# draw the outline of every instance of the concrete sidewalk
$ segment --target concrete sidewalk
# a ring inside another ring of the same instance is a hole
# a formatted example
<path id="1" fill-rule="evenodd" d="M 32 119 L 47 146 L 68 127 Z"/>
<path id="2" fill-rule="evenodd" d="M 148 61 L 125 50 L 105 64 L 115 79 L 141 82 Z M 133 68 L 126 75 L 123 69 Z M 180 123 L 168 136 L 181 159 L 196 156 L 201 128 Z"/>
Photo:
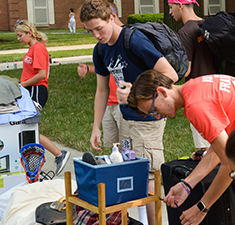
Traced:
<path id="1" fill-rule="evenodd" d="M 76 45 L 64 46 L 48 47 L 47 48 L 48 52 L 53 51 L 71 50 L 81 49 L 85 49 L 94 48 L 95 46 L 95 44 L 86 44 L 84 45 Z M 13 54 L 26 53 L 28 50 L 28 48 L 24 48 L 22 49 L 5 50 L 0 50 L 0 55 L 3 54 Z"/>

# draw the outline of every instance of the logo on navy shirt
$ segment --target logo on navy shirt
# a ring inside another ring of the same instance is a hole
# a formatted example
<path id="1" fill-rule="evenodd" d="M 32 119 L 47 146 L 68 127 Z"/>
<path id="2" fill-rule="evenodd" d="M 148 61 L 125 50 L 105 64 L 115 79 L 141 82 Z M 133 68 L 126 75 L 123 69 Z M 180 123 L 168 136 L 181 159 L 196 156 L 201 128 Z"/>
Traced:
<path id="1" fill-rule="evenodd" d="M 120 55 L 118 55 L 116 62 L 115 62 L 112 57 L 110 60 L 110 63 L 107 68 L 112 75 L 114 76 L 115 80 L 115 81 L 119 87 L 123 86 L 119 84 L 119 80 L 120 80 L 124 81 L 123 68 L 127 68 L 128 63 L 126 61 L 122 61 L 122 56 Z"/>

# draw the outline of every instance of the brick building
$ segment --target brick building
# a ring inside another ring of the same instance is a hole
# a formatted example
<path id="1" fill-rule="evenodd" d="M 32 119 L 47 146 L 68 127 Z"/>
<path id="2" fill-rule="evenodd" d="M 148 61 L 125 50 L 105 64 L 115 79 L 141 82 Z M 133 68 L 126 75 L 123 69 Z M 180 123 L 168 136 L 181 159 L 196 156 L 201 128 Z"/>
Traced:
<path id="1" fill-rule="evenodd" d="M 13 30 L 14 23 L 19 19 L 26 19 L 31 21 L 35 24 L 37 28 L 54 29 L 67 29 L 69 10 L 71 8 L 73 8 L 76 15 L 77 24 L 77 28 L 83 28 L 83 25 L 79 19 L 80 10 L 84 0 L 0 0 L 0 31 L 6 31 Z M 164 12 L 164 0 L 114 0 L 119 10 L 119 15 L 118 15 L 123 23 L 126 23 L 128 15 L 132 14 L 145 13 L 153 13 Z M 205 16 L 212 15 L 221 10 L 228 12 L 235 12 L 235 0 L 203 0 L 203 11 Z"/>

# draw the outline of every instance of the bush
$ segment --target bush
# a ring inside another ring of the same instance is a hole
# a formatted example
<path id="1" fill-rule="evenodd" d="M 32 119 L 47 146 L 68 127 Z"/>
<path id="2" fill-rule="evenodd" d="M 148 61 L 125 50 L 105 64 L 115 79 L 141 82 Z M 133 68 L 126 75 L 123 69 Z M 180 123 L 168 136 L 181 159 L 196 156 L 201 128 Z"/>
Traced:
<path id="1" fill-rule="evenodd" d="M 137 22 L 141 23 L 150 22 L 156 22 L 158 21 L 163 22 L 164 20 L 164 13 L 150 13 L 148 14 L 130 14 L 128 17 L 127 24 L 133 24 Z"/>

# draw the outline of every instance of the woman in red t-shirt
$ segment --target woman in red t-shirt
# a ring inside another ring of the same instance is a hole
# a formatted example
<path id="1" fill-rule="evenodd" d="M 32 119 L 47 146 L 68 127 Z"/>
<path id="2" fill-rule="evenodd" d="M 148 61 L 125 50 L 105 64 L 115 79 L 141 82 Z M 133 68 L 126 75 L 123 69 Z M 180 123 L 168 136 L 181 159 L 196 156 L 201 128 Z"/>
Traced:
<path id="1" fill-rule="evenodd" d="M 49 55 L 46 46 L 48 38 L 44 33 L 38 32 L 34 25 L 30 21 L 24 20 L 18 20 L 14 26 L 14 30 L 17 36 L 17 39 L 24 45 L 29 45 L 29 49 L 23 59 L 23 69 L 21 77 L 21 82 L 20 84 L 30 92 L 30 95 L 36 106 L 40 111 L 44 107 L 47 101 L 48 96 L 48 92 L 47 90 L 48 86 L 49 68 Z M 40 135 L 40 143 L 49 151 L 55 156 L 56 167 L 56 176 L 60 173 L 64 167 L 70 155 L 70 153 L 66 151 L 58 149 L 48 138 L 41 134 Z"/>

